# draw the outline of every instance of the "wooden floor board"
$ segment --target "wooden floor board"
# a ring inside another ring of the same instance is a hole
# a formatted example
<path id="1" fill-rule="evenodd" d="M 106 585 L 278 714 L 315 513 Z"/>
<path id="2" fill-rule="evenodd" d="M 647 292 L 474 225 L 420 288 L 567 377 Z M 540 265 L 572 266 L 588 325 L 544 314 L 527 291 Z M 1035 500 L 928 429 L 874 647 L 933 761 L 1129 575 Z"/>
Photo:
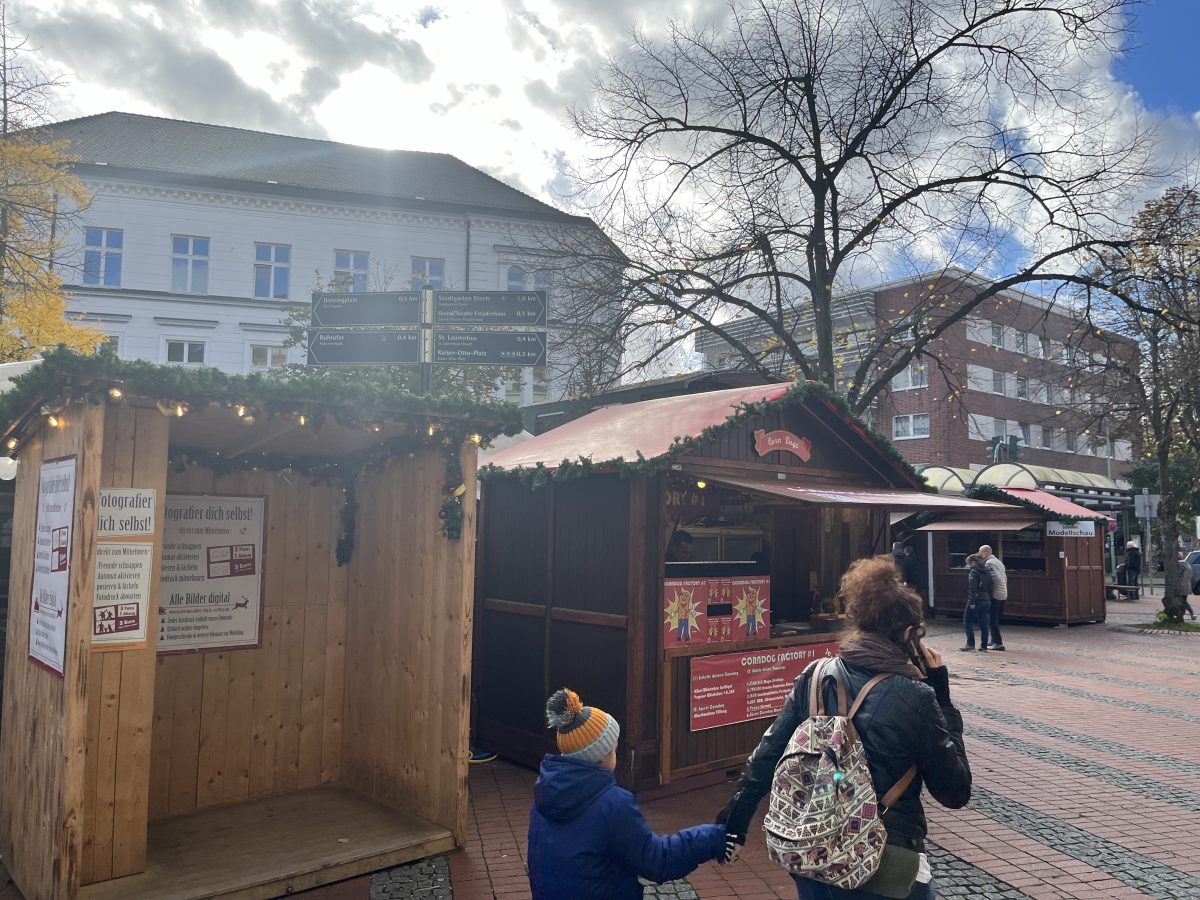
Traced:
<path id="1" fill-rule="evenodd" d="M 451 831 L 424 820 L 389 808 L 339 787 L 321 787 L 205 809 L 151 823 L 147 870 L 141 874 L 89 885 L 80 890 L 80 900 L 141 900 L 219 898 L 250 900 L 275 897 L 454 849 Z"/>

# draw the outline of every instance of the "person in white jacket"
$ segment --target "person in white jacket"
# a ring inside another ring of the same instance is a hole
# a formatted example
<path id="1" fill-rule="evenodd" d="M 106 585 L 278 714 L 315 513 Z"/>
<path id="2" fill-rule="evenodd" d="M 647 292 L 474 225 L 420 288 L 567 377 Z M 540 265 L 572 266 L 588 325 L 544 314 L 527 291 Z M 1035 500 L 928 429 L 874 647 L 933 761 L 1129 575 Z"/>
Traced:
<path id="1" fill-rule="evenodd" d="M 992 577 L 992 602 L 990 606 L 990 632 L 991 642 L 988 649 L 1001 651 L 1005 650 L 999 626 L 999 619 L 1003 603 L 1007 597 L 1007 585 L 1006 570 L 1001 560 L 993 552 L 989 545 L 982 545 L 978 551 Z"/>

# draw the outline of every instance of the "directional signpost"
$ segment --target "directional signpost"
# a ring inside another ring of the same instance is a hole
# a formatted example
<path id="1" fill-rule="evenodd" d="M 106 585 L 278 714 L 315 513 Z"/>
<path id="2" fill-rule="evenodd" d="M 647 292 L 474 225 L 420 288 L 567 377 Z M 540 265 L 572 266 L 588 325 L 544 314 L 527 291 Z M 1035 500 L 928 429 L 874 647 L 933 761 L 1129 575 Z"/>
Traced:
<path id="1" fill-rule="evenodd" d="M 434 330 L 433 363 L 454 366 L 471 365 L 512 366 L 521 367 L 546 365 L 546 337 L 544 333 L 526 332 L 512 332 L 450 331 Z"/>
<path id="2" fill-rule="evenodd" d="M 402 331 L 395 329 L 389 330 L 311 329 L 309 333 L 308 354 L 308 365 L 414 364 L 421 363 L 421 343 L 419 330 Z"/>
<path id="3" fill-rule="evenodd" d="M 514 292 L 496 291 L 437 291 L 427 288 L 423 291 L 314 293 L 312 299 L 312 326 L 309 332 L 308 365 L 421 364 L 422 393 L 429 393 L 433 365 L 519 367 L 546 365 L 547 296 L 545 291 Z"/>

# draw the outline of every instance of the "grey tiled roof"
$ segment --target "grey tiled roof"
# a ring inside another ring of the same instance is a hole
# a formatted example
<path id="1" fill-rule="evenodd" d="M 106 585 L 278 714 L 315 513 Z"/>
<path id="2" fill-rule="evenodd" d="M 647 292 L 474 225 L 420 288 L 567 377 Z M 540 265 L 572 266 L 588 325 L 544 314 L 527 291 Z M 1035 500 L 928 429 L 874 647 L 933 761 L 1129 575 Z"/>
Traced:
<path id="1" fill-rule="evenodd" d="M 382 149 L 120 112 L 110 112 L 47 125 L 38 130 L 51 138 L 70 140 L 70 151 L 86 169 L 99 163 L 116 168 L 213 181 L 252 182 L 274 194 L 288 187 L 304 192 L 339 193 L 395 203 L 436 206 L 449 205 L 509 212 L 537 217 L 580 220 L 515 189 L 448 154 Z"/>

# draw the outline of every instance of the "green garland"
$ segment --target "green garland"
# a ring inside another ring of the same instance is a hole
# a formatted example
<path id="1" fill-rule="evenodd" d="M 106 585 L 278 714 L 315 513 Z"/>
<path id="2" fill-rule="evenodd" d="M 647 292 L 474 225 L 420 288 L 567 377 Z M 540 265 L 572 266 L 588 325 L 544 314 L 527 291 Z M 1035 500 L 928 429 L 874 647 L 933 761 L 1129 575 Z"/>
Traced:
<path id="1" fill-rule="evenodd" d="M 743 428 L 750 417 L 815 401 L 822 403 L 844 421 L 855 433 L 876 450 L 918 489 L 928 493 L 937 493 L 896 449 L 890 441 L 855 416 L 843 398 L 825 385 L 817 382 L 802 382 L 796 384 L 778 399 L 743 404 L 723 422 L 710 426 L 694 437 L 675 436 L 673 443 L 665 453 L 648 459 L 639 452 L 636 460 L 628 461 L 622 457 L 598 462 L 582 457 L 575 460 L 564 459 L 553 470 L 542 464 L 505 469 L 490 464 L 481 468 L 479 474 L 484 479 L 503 477 L 516 479 L 526 487 L 536 489 L 545 485 L 551 480 L 568 480 L 602 472 L 614 472 L 625 478 L 656 475 L 669 470 L 679 457 L 717 439 L 724 434 Z"/>
<path id="2" fill-rule="evenodd" d="M 445 461 L 443 483 L 444 498 L 438 513 L 442 523 L 440 532 L 450 539 L 460 539 L 462 531 L 463 516 L 461 498 L 465 490 L 463 473 L 458 442 L 447 439 L 444 443 L 444 455 Z"/>
<path id="3" fill-rule="evenodd" d="M 1049 520 L 1059 521 L 1069 526 L 1085 520 L 1100 520 L 1108 518 L 1099 514 L 1095 516 L 1072 516 L 1062 514 L 1047 508 L 1033 501 L 1018 495 L 1011 494 L 996 486 L 987 484 L 972 486 L 964 491 L 962 496 L 972 499 L 988 500 L 1000 502 L 1012 505 L 1018 505 L 1045 516 Z"/>
<path id="4" fill-rule="evenodd" d="M 397 391 L 394 385 L 366 373 L 352 379 L 333 378 L 320 370 L 281 378 L 229 375 L 213 369 L 191 369 L 120 360 L 108 349 L 87 357 L 61 347 L 47 352 L 40 364 L 13 380 L 13 389 L 0 395 L 0 419 L 6 436 L 18 447 L 28 429 L 39 426 L 43 415 L 74 401 L 98 403 L 105 399 L 144 398 L 169 407 L 204 408 L 210 404 L 223 404 L 257 416 L 287 418 L 302 415 L 318 430 L 328 416 L 345 427 L 380 430 L 384 422 L 450 418 L 450 423 L 425 426 L 380 442 L 365 451 L 338 457 L 317 457 L 261 452 L 231 456 L 215 451 L 173 446 L 169 449 L 171 466 L 199 465 L 218 473 L 248 469 L 294 472 L 307 477 L 340 480 L 347 496 L 342 512 L 342 533 L 336 550 L 339 566 L 350 560 L 355 543 L 356 479 L 365 468 L 380 468 L 393 459 L 439 442 L 446 461 L 447 479 L 452 468 L 457 474 L 456 488 L 463 481 L 458 447 L 469 438 L 484 444 L 499 433 L 514 434 L 521 429 L 520 411 L 510 405 L 450 397 L 417 397 Z M 439 511 L 439 531 L 451 539 L 461 538 L 461 494 L 452 494 L 453 508 L 444 503 Z"/>
<path id="5" fill-rule="evenodd" d="M 448 416 L 472 421 L 487 439 L 501 433 L 516 434 L 523 427 L 519 409 L 506 403 L 476 401 L 459 397 L 422 397 L 400 392 L 389 380 L 364 372 L 350 379 L 319 369 L 281 377 L 258 375 L 230 375 L 211 368 L 192 369 L 119 359 L 108 348 L 87 357 L 61 347 L 46 351 L 40 364 L 14 379 L 12 389 L 0 395 L 0 422 L 10 432 L 34 405 L 44 404 L 55 409 L 73 400 L 96 397 L 116 385 L 127 395 L 200 409 L 209 404 L 246 405 L 265 415 L 292 414 L 302 408 L 318 427 L 327 415 L 345 427 L 358 428 L 385 421 Z"/>

